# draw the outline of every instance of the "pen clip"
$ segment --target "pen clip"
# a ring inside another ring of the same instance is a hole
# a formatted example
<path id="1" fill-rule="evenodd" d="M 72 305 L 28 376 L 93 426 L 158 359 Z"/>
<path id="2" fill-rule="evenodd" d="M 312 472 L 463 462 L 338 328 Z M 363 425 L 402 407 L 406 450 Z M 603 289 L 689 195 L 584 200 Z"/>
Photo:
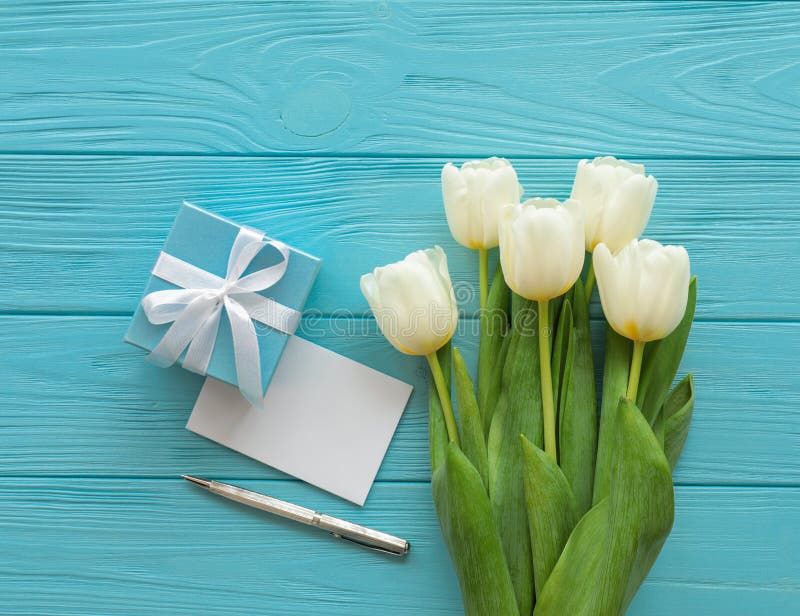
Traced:
<path id="1" fill-rule="evenodd" d="M 370 544 L 355 538 L 345 535 L 330 531 L 330 535 L 334 537 L 349 541 L 360 546 L 376 551 L 386 553 L 395 556 L 399 556 L 403 555 L 403 554 Z"/>

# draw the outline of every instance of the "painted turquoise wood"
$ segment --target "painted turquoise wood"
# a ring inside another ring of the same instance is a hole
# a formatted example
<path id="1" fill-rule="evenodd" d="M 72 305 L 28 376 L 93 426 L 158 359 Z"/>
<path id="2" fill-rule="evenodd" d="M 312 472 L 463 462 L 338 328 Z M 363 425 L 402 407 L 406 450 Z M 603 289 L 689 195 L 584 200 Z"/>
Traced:
<path id="1" fill-rule="evenodd" d="M 207 494 L 181 480 L 103 479 L 68 479 L 55 486 L 50 478 L 2 479 L 4 536 L 0 548 L 4 592 L 0 594 L 0 611 L 11 613 L 23 606 L 26 614 L 77 613 L 261 614 L 372 615 L 379 613 L 453 615 L 461 613 L 456 581 L 439 534 L 426 483 L 378 483 L 363 510 L 297 482 L 241 481 L 247 487 L 308 504 L 408 538 L 413 549 L 404 562 L 347 544 L 308 528 L 301 528 Z M 630 612 L 652 616 L 683 614 L 794 614 L 797 603 L 789 580 L 800 576 L 800 562 L 795 557 L 800 541 L 791 528 L 800 514 L 800 490 L 793 488 L 725 488 L 681 487 L 677 489 L 676 524 L 660 558 Z"/>
<path id="2" fill-rule="evenodd" d="M 474 313 L 475 255 L 452 242 L 441 208 L 437 174 L 444 161 L 495 154 L 511 156 L 528 195 L 567 196 L 578 157 L 609 153 L 644 161 L 661 185 L 648 236 L 687 245 L 701 283 L 698 317 L 681 371 L 694 372 L 699 395 L 693 427 L 677 472 L 676 528 L 629 613 L 633 615 L 800 614 L 800 385 L 795 356 L 800 344 L 800 263 L 795 255 L 800 235 L 800 2 L 503 2 L 487 7 L 486 2 L 200 2 L 185 0 L 74 3 L 28 0 L 0 5 L 0 380 L 0 613 L 51 614 L 459 614 L 458 588 L 431 509 L 426 445 L 425 366 L 382 342 L 357 287 L 360 273 L 435 242 L 445 247 L 467 316 Z M 324 259 L 302 335 L 414 384 L 416 388 L 367 504 L 359 509 L 183 430 L 201 380 L 179 369 L 158 370 L 120 340 L 178 204 L 183 198 L 266 230 Z M 407 562 L 394 561 L 211 497 L 175 478 L 184 471 L 225 478 L 408 537 L 415 546 Z M 457 338 L 471 366 L 475 360 L 474 319 L 466 317 Z M 600 308 L 595 303 L 595 337 L 601 338 Z"/>
<path id="3" fill-rule="evenodd" d="M 182 199 L 188 199 L 211 210 L 280 235 L 283 240 L 320 257 L 324 262 L 307 305 L 310 310 L 342 316 L 344 310 L 363 315 L 368 309 L 358 287 L 360 275 L 378 265 L 397 260 L 415 247 L 441 244 L 447 252 L 454 281 L 469 310 L 478 309 L 474 291 L 478 257 L 451 239 L 441 205 L 439 172 L 446 159 L 291 158 L 0 156 L 0 226 L 9 230 L 0 236 L 0 270 L 15 293 L 0 295 L 1 309 L 31 312 L 132 313 Z M 662 242 L 686 244 L 701 283 L 698 318 L 800 319 L 800 285 L 787 283 L 800 278 L 800 261 L 794 258 L 800 233 L 800 210 L 797 206 L 800 161 L 644 160 L 660 182 L 658 202 L 646 232 Z M 569 196 L 577 160 L 513 160 L 528 195 Z"/>
<path id="4" fill-rule="evenodd" d="M 11 422 L 4 429 L 0 474 L 59 476 L 81 475 L 171 477 L 177 470 L 202 468 L 208 475 L 255 478 L 284 476 L 182 430 L 203 379 L 178 368 L 162 370 L 144 361 L 142 351 L 117 344 L 127 327 L 128 317 L 0 316 L 0 337 L 9 356 L 19 356 L 6 371 L 7 392 L 0 400 L 1 414 Z M 677 470 L 676 481 L 686 484 L 799 485 L 797 410 L 800 405 L 800 393 L 794 385 L 796 348 L 800 347 L 800 324 L 777 322 L 697 322 L 683 366 L 694 373 L 699 401 L 688 444 Z M 304 322 L 303 336 L 415 385 L 415 390 L 378 477 L 388 481 L 424 481 L 428 479 L 426 372 L 425 362 L 399 354 L 377 334 L 374 320 Z M 456 341 L 473 368 L 476 360 L 475 321 L 464 322 Z M 754 368 L 750 374 L 742 374 L 742 357 L 758 358 L 772 369 Z M 595 343 L 600 346 L 603 333 L 601 323 L 594 322 Z M 68 422 L 69 430 L 52 430 L 53 423 Z M 39 342 L 26 350 L 31 339 Z"/>
<path id="5" fill-rule="evenodd" d="M 64 4 L 43 1 L 7 3 L 0 14 L 2 83 L 0 87 L 0 150 L 25 152 L 58 151 L 238 153 L 443 153 L 557 156 L 612 152 L 628 156 L 794 156 L 800 144 L 800 117 L 797 112 L 800 5 L 790 2 L 616 2 L 509 2 L 488 12 L 485 1 L 430 2 L 201 2 L 195 0 Z"/>

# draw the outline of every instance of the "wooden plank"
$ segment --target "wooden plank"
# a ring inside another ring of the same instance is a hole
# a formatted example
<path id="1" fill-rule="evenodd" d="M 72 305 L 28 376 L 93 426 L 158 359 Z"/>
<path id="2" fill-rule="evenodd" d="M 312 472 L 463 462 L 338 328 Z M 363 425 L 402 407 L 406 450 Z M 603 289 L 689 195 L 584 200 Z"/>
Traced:
<path id="1" fill-rule="evenodd" d="M 0 298 L 0 311 L 132 312 L 182 198 L 255 226 L 323 258 L 323 266 L 308 303 L 309 310 L 326 314 L 366 313 L 367 307 L 358 287 L 360 275 L 417 249 L 440 243 L 449 255 L 450 269 L 465 310 L 475 311 L 476 253 L 456 244 L 448 231 L 441 201 L 439 175 L 444 159 L 327 159 L 305 158 L 256 159 L 201 157 L 94 157 L 0 156 L 0 265 L 7 291 Z M 800 318 L 800 286 L 786 282 L 800 278 L 800 262 L 795 257 L 800 227 L 795 178 L 800 174 L 800 161 L 674 161 L 644 161 L 660 181 L 659 197 L 646 235 L 665 242 L 686 244 L 700 280 L 699 318 Z M 574 160 L 514 160 L 527 195 L 567 196 L 574 176 Z"/>
<path id="2" fill-rule="evenodd" d="M 89 614 L 155 613 L 182 614 L 213 613 L 281 613 L 370 615 L 387 611 L 405 614 L 445 615 L 461 613 L 457 584 L 432 509 L 429 484 L 379 483 L 363 510 L 294 482 L 248 481 L 246 486 L 406 537 L 413 547 L 406 560 L 377 554 L 200 491 L 181 480 L 96 480 L 0 480 L 4 513 L 0 525 L 0 611 L 16 611 L 24 605 L 26 614 L 74 613 Z M 676 525 L 669 540 L 629 614 L 654 616 L 684 613 L 708 615 L 794 613 L 800 608 L 800 561 L 794 557 L 800 545 L 795 526 L 800 512 L 800 489 L 677 488 Z"/>
<path id="3" fill-rule="evenodd" d="M 792 2 L 620 2 L 611 7 L 592 2 L 512 3 L 486 11 L 485 2 L 339 3 L 219 3 L 163 0 L 147 2 L 69 3 L 60 6 L 49 2 L 7 3 L 1 10 L 0 150 L 7 152 L 225 152 L 270 153 L 301 152 L 436 153 L 579 156 L 600 151 L 638 157 L 658 151 L 662 156 L 796 156 L 800 142 L 800 121 L 796 95 L 800 71 L 800 6 Z"/>
<path id="4" fill-rule="evenodd" d="M 141 351 L 121 343 L 127 317 L 5 317 L 0 318 L 0 336 L 4 351 L 4 391 L 0 403 L 4 455 L 0 456 L 0 475 L 51 476 L 138 476 L 167 477 L 186 472 L 233 477 L 264 478 L 285 477 L 262 465 L 194 435 L 183 428 L 200 387 L 202 379 L 177 367 L 165 371 L 146 362 Z M 800 447 L 800 394 L 796 386 L 796 350 L 800 344 L 800 323 L 712 323 L 695 323 L 682 370 L 694 372 L 697 386 L 697 406 L 687 446 L 676 473 L 676 482 L 696 484 L 800 484 L 796 455 Z M 424 361 L 399 354 L 376 333 L 374 321 L 320 321 L 305 335 L 318 343 L 412 384 L 416 388 L 378 476 L 385 480 L 427 480 L 429 476 L 427 441 L 427 371 Z M 476 359 L 475 321 L 464 322 L 457 341 L 471 368 Z M 602 328 L 594 323 L 595 345 L 601 346 Z"/>

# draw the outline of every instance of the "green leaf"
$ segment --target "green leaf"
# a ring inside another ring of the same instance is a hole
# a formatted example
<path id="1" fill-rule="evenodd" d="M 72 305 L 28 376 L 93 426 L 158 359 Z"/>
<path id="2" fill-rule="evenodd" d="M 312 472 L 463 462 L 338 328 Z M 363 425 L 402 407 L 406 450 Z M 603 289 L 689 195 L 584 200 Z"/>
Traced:
<path id="1" fill-rule="evenodd" d="M 513 307 L 512 337 L 503 373 L 501 394 L 491 425 L 488 446 L 490 497 L 498 528 L 502 529 L 501 537 L 517 599 L 520 613 L 526 615 L 531 612 L 534 592 L 531 548 L 523 483 L 520 470 L 522 465 L 519 438 L 520 433 L 540 448 L 543 443 L 542 409 L 537 331 L 538 323 L 536 303 L 519 298 L 514 294 Z"/>
<path id="2" fill-rule="evenodd" d="M 611 415 L 614 431 L 610 495 L 592 508 L 576 527 L 538 599 L 534 616 L 594 616 L 600 614 L 607 616 L 622 615 L 652 566 L 672 526 L 674 515 L 674 495 L 669 465 L 649 424 L 633 403 L 622 398 Z"/>
<path id="3" fill-rule="evenodd" d="M 484 484 L 485 490 L 488 495 L 488 464 L 486 444 L 479 410 L 473 384 L 462 356 L 458 349 L 454 348 L 453 357 L 456 399 L 458 408 L 460 440 L 463 452 L 479 473 Z"/>
<path id="4" fill-rule="evenodd" d="M 491 379 L 484 404 L 481 408 L 485 438 L 488 439 L 491 423 L 496 410 L 500 395 L 502 386 L 502 375 L 512 337 L 510 334 L 505 336 L 497 356 L 495 364 L 492 368 Z"/>
<path id="5" fill-rule="evenodd" d="M 613 484 L 610 497 L 609 529 L 604 570 L 599 582 L 598 614 L 623 614 L 657 557 L 672 527 L 674 516 L 674 496 L 671 470 L 662 450 L 646 419 L 632 402 L 622 399 L 619 405 Z"/>
<path id="6" fill-rule="evenodd" d="M 659 412 L 652 426 L 652 430 L 657 440 L 663 451 L 665 443 L 665 422 L 664 417 L 662 412 Z"/>
<path id="7" fill-rule="evenodd" d="M 559 316 L 556 330 L 551 362 L 551 371 L 553 383 L 553 389 L 557 413 L 557 424 L 559 419 L 558 411 L 560 411 L 562 395 L 562 391 L 568 388 L 561 383 L 566 384 L 569 379 L 572 368 L 573 317 L 571 304 L 570 300 L 565 300 L 562 305 L 561 312 Z"/>
<path id="8" fill-rule="evenodd" d="M 432 484 L 434 502 L 444 539 L 449 551 L 460 584 L 465 616 L 484 616 L 491 614 L 501 616 L 519 616 L 514 591 L 490 505 L 480 475 L 454 443 L 447 446 L 446 456 L 433 477 Z"/>
<path id="9" fill-rule="evenodd" d="M 437 470 L 444 458 L 448 442 L 448 436 L 442 408 L 435 385 L 430 381 L 429 386 L 429 445 L 432 474 Z M 449 342 L 436 352 L 447 384 L 449 389 L 451 376 L 451 343 Z"/>
<path id="10" fill-rule="evenodd" d="M 480 315 L 480 335 L 478 365 L 478 398 L 481 414 L 485 416 L 487 412 L 489 396 L 492 388 L 494 368 L 497 362 L 501 347 L 508 331 L 508 310 L 510 291 L 503 276 L 499 262 L 488 294 L 486 308 Z M 485 420 L 484 425 L 489 425 L 489 420 Z"/>
<path id="11" fill-rule="evenodd" d="M 571 487 L 581 515 L 591 507 L 594 482 L 598 432 L 597 405 L 588 307 L 585 301 L 583 284 L 574 285 L 571 318 L 573 324 L 570 356 L 565 363 L 563 381 L 561 388 L 558 417 L 559 464 Z M 571 305 L 565 301 L 565 306 Z"/>
<path id="12" fill-rule="evenodd" d="M 514 328 L 518 328 L 524 325 L 531 325 L 535 326 L 539 322 L 535 320 L 537 306 L 536 302 L 532 302 L 517 294 L 512 292 L 511 295 L 511 332 L 513 332 Z"/>
<path id="13" fill-rule="evenodd" d="M 555 334 L 558 323 L 557 322 L 558 318 L 561 313 L 563 302 L 571 296 L 571 292 L 568 293 L 549 300 L 548 305 L 549 318 L 548 322 L 551 327 L 551 331 L 549 332 L 551 347 L 551 359 L 553 352 L 553 348 L 555 341 Z"/>
<path id="14" fill-rule="evenodd" d="M 697 293 L 697 278 L 693 277 L 689 286 L 687 305 L 683 318 L 674 331 L 665 338 L 646 344 L 637 398 L 637 402 L 643 414 L 652 425 L 665 400 L 667 393 L 675 378 L 682 358 L 693 320 L 695 310 Z"/>
<path id="15" fill-rule="evenodd" d="M 593 587 L 593 582 L 598 579 L 604 556 L 603 547 L 605 543 L 608 525 L 610 502 L 610 498 L 605 498 L 585 513 L 572 532 L 542 591 L 538 593 L 534 616 L 598 616 L 592 610 L 597 589 Z"/>
<path id="16" fill-rule="evenodd" d="M 530 443 L 525 437 L 521 435 L 524 486 L 528 513 L 529 527 L 532 549 L 535 589 L 537 595 L 541 592 L 567 541 L 580 516 L 575 499 L 568 482 L 561 470 L 544 451 Z"/>
<path id="17" fill-rule="evenodd" d="M 689 429 L 694 405 L 694 388 L 692 375 L 688 374 L 673 390 L 665 402 L 662 411 L 665 421 L 664 451 L 672 469 L 674 469 L 682 452 Z"/>
<path id="18" fill-rule="evenodd" d="M 631 361 L 632 349 L 631 341 L 616 333 L 611 327 L 607 326 L 604 373 L 599 435 L 593 493 L 593 504 L 597 504 L 601 500 L 610 494 L 610 482 L 611 462 L 614 454 L 614 444 L 616 437 L 614 429 L 614 419 L 620 398 L 626 393 Z"/>

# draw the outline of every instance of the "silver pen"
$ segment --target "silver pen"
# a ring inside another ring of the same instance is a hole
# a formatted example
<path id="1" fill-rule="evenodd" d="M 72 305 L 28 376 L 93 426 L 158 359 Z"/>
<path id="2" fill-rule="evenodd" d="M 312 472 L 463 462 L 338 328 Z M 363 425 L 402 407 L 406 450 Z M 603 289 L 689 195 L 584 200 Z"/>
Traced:
<path id="1" fill-rule="evenodd" d="M 214 493 L 234 501 L 308 525 L 315 526 L 327 531 L 335 537 L 347 540 L 368 548 L 402 557 L 410 551 L 410 543 L 403 539 L 306 508 L 268 496 L 225 483 L 186 475 L 181 475 L 184 479 L 201 486 Z"/>

